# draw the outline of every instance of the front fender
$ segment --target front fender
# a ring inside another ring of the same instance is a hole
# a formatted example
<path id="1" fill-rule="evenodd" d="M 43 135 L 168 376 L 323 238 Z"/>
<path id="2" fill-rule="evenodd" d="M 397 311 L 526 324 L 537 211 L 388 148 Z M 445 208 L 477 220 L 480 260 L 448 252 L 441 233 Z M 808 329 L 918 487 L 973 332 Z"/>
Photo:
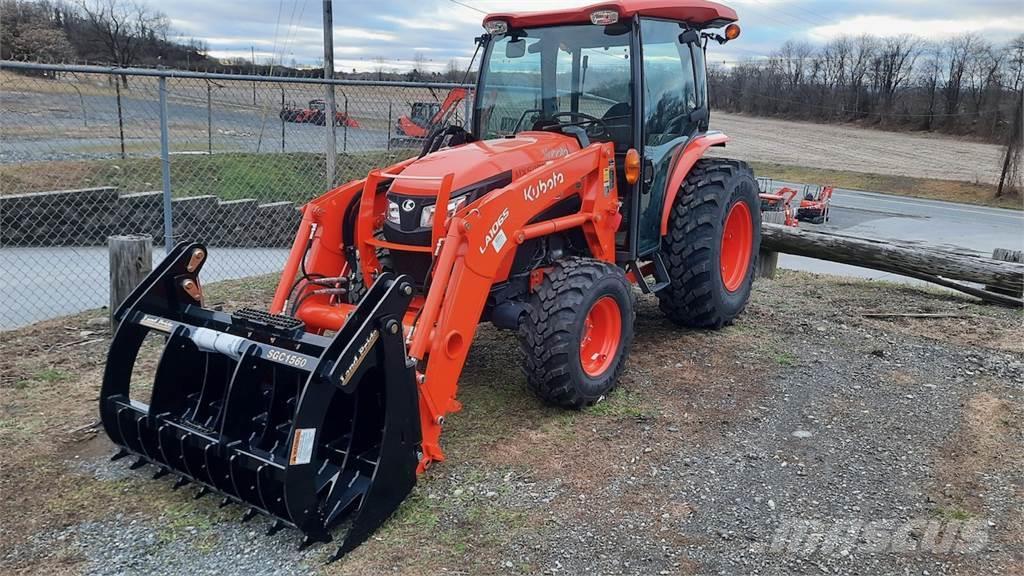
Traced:
<path id="1" fill-rule="evenodd" d="M 674 201 L 684 180 L 693 166 L 704 154 L 709 147 L 719 145 L 724 145 L 730 138 L 723 133 L 719 132 L 708 132 L 698 136 L 689 142 L 678 156 L 673 165 L 671 175 L 666 186 L 665 200 L 663 205 L 660 229 L 661 236 L 665 236 L 668 231 L 668 223 Z"/>

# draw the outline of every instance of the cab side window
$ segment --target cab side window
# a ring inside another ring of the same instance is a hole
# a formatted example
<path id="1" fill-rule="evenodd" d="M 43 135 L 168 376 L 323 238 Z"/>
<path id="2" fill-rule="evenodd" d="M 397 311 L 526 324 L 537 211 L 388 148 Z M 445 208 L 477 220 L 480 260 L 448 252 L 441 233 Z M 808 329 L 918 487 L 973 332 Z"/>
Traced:
<path id="1" fill-rule="evenodd" d="M 698 91 L 695 80 L 692 55 L 688 44 L 681 44 L 678 39 L 681 29 L 677 23 L 644 19 L 641 23 L 641 36 L 643 44 L 644 91 L 645 107 L 643 120 L 646 146 L 659 146 L 685 134 L 689 126 L 689 115 L 698 105 Z"/>

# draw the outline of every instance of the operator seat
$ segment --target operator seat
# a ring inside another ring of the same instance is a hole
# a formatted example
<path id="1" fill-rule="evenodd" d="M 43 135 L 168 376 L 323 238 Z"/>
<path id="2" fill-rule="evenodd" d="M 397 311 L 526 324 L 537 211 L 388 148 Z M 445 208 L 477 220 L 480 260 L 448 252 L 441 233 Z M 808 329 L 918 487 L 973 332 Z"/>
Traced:
<path id="1" fill-rule="evenodd" d="M 627 151 L 632 144 L 632 107 L 630 103 L 626 102 L 620 102 L 609 107 L 602 117 L 612 142 L 614 142 L 615 151 L 618 153 L 623 153 Z"/>

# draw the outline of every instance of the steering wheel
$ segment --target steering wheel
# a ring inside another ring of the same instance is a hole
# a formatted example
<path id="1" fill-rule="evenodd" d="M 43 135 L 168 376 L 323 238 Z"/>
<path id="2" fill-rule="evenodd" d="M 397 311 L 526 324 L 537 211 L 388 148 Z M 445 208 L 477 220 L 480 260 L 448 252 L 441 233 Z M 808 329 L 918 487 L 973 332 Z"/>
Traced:
<path id="1" fill-rule="evenodd" d="M 586 123 L 591 125 L 585 129 L 589 137 L 600 137 L 609 135 L 608 129 L 606 123 L 601 119 L 585 113 L 572 111 L 563 111 L 552 114 L 551 118 L 556 120 L 563 116 L 571 118 L 583 118 L 582 122 L 569 122 L 565 124 L 582 124 Z M 599 131 L 591 132 L 590 127 L 599 128 Z"/>

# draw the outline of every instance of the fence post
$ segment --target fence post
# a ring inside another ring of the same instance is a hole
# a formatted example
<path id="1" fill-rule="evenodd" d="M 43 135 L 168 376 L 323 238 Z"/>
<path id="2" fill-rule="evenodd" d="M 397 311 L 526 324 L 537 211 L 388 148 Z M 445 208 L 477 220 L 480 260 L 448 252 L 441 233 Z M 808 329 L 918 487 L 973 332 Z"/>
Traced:
<path id="1" fill-rule="evenodd" d="M 168 118 L 166 91 L 166 76 L 160 76 L 158 80 L 159 98 L 160 132 L 163 204 L 164 242 L 165 254 L 169 252 L 174 243 L 173 234 L 169 149 Z"/>
<path id="2" fill-rule="evenodd" d="M 116 100 L 118 120 L 120 147 L 120 154 L 122 159 L 126 159 L 124 132 L 121 96 L 120 81 L 116 74 L 113 78 L 115 84 L 116 94 Z"/>
<path id="3" fill-rule="evenodd" d="M 284 153 L 285 151 L 285 130 L 286 132 L 284 111 L 285 105 L 285 97 L 284 88 L 282 84 L 281 89 L 281 111 L 279 112 L 279 116 L 281 120 L 281 152 Z"/>
<path id="4" fill-rule="evenodd" d="M 778 263 L 778 252 L 761 249 L 758 256 L 757 265 L 755 272 L 755 278 L 761 278 L 774 279 Z"/>
<path id="5" fill-rule="evenodd" d="M 348 100 L 347 95 L 343 91 L 344 103 L 344 113 L 345 119 L 343 131 L 343 152 L 347 152 L 347 135 L 349 120 Z"/>
<path id="6" fill-rule="evenodd" d="M 324 62 L 324 71 L 326 108 L 325 113 L 325 125 L 327 129 L 326 155 L 327 189 L 333 189 L 336 175 L 336 162 L 337 158 L 335 125 L 336 121 L 336 112 L 335 89 L 332 81 L 334 77 L 333 13 L 331 0 L 324 0 L 323 4 Z"/>
<path id="7" fill-rule="evenodd" d="M 109 309 L 111 332 L 116 329 L 114 314 L 118 307 L 132 291 L 152 269 L 152 238 L 148 235 L 115 235 L 107 238 L 109 257 Z"/>
<path id="8" fill-rule="evenodd" d="M 208 138 L 208 155 L 212 155 L 212 112 L 211 89 L 211 85 L 209 80 L 206 80 L 207 88 L 207 118 L 208 128 L 207 132 Z"/>
<path id="9" fill-rule="evenodd" d="M 390 152 L 391 146 L 391 140 L 392 118 L 392 105 L 389 99 L 388 106 L 388 117 L 387 124 L 388 128 L 387 135 L 387 145 L 386 150 Z"/>

